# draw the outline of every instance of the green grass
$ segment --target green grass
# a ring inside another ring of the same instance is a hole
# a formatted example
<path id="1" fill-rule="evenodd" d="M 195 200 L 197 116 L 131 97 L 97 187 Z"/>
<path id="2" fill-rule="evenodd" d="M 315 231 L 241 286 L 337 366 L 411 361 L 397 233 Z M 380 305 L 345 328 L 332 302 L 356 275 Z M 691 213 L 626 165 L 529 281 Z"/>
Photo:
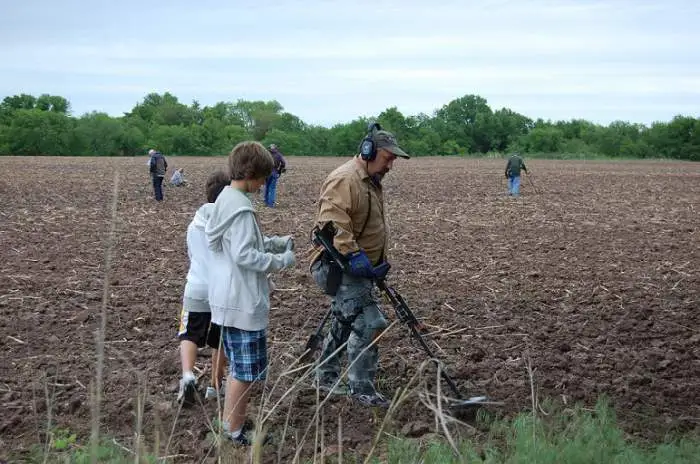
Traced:
<path id="1" fill-rule="evenodd" d="M 406 438 L 388 438 L 380 457 L 373 457 L 371 463 L 406 464 L 455 464 L 459 463 L 520 464 L 530 463 L 545 464 L 596 464 L 600 463 L 623 464 L 669 464 L 696 463 L 700 454 L 700 437 L 696 435 L 668 439 L 664 444 L 642 445 L 627 437 L 618 425 L 614 412 L 603 397 L 592 410 L 579 407 L 566 409 L 547 404 L 548 415 L 534 416 L 525 412 L 510 420 L 495 419 L 482 413 L 477 420 L 477 428 L 483 432 L 458 443 L 458 452 L 453 449 L 446 440 L 434 439 L 428 443 Z M 81 446 L 68 430 L 56 430 L 47 449 L 37 447 L 30 457 L 14 462 L 91 463 L 90 445 Z M 97 463 L 133 463 L 135 456 L 106 438 L 98 448 Z M 349 451 L 344 462 L 363 462 L 364 459 Z M 153 463 L 157 460 L 151 456 L 142 458 L 142 463 Z"/>
<path id="2" fill-rule="evenodd" d="M 618 425 L 614 413 L 603 398 L 593 410 L 577 409 L 563 410 L 546 417 L 534 417 L 529 414 L 521 414 L 511 421 L 489 421 L 485 417 L 480 418 L 480 428 L 488 428 L 487 437 L 463 441 L 459 445 L 459 455 L 445 442 L 438 442 L 422 445 L 414 440 L 392 439 L 388 444 L 387 462 L 391 464 L 419 463 L 423 464 L 482 463 L 531 463 L 546 464 L 550 463 L 585 464 L 593 463 L 646 464 L 695 463 L 700 455 L 700 437 L 690 437 L 671 439 L 666 443 L 645 447 L 628 439 Z"/>
<path id="3" fill-rule="evenodd" d="M 116 444 L 113 440 L 103 439 L 96 449 L 95 461 L 92 457 L 93 449 L 89 444 L 80 444 L 76 435 L 65 429 L 56 429 L 51 432 L 51 436 L 47 446 L 35 446 L 27 456 L 10 456 L 9 462 L 61 464 L 65 463 L 76 464 L 89 464 L 93 462 L 115 464 L 132 464 L 136 461 L 133 453 Z M 146 455 L 140 457 L 139 463 L 157 463 L 156 457 Z"/>

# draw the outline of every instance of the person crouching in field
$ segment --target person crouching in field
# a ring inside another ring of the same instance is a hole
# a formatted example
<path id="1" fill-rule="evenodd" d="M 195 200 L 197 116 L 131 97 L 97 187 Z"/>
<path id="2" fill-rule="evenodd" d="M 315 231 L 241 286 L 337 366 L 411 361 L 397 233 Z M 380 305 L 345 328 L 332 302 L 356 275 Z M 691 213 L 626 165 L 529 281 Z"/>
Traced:
<path id="1" fill-rule="evenodd" d="M 227 382 L 223 418 L 224 436 L 238 445 L 249 446 L 253 443 L 251 422 L 246 420 L 246 412 L 252 383 L 266 379 L 268 365 L 266 331 L 269 322 L 270 290 L 267 273 L 295 266 L 294 243 L 291 236 L 277 237 L 266 237 L 261 233 L 254 208 L 249 196 L 259 190 L 275 166 L 272 156 L 259 142 L 238 143 L 227 158 L 231 180 L 230 186 L 225 187 L 218 198 L 205 228 L 209 247 L 212 252 L 212 264 L 210 268 L 209 299 L 212 312 L 212 322 L 221 325 L 224 350 L 229 362 L 229 377 Z"/>
<path id="2" fill-rule="evenodd" d="M 171 185 L 176 186 L 185 186 L 187 182 L 185 178 L 184 177 L 184 168 L 178 168 L 173 174 L 170 181 Z"/>
<path id="3" fill-rule="evenodd" d="M 186 235 L 188 255 L 190 263 L 185 285 L 182 310 L 178 337 L 180 341 L 180 349 L 182 368 L 182 376 L 177 400 L 187 406 L 195 403 L 197 390 L 196 379 L 193 370 L 197 356 L 197 350 L 207 345 L 212 349 L 212 370 L 211 383 L 205 394 L 205 398 L 216 398 L 221 389 L 221 383 L 223 378 L 226 358 L 220 345 L 221 328 L 216 324 L 211 322 L 211 314 L 208 299 L 208 292 L 210 253 L 205 233 L 205 225 L 214 207 L 214 203 L 221 192 L 230 182 L 230 177 L 221 170 L 209 175 L 206 184 L 207 203 L 201 206 L 188 226 Z"/>

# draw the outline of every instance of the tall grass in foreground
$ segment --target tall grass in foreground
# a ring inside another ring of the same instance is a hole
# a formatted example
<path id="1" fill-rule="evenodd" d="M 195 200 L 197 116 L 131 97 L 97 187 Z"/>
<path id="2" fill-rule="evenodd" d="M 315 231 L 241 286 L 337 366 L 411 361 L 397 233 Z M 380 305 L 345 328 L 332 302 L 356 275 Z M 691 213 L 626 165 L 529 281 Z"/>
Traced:
<path id="1" fill-rule="evenodd" d="M 626 438 L 605 398 L 601 398 L 593 410 L 580 407 L 552 412 L 546 417 L 536 417 L 529 413 L 522 413 L 512 420 L 504 421 L 490 421 L 484 416 L 480 417 L 481 426 L 488 430 L 485 435 L 461 442 L 459 448 L 460 458 L 449 445 L 439 440 L 425 443 L 399 438 L 389 439 L 386 459 L 372 462 L 402 463 L 443 464 L 476 462 L 485 463 L 564 463 L 569 464 L 612 463 L 647 464 L 696 463 L 700 457 L 700 437 L 694 436 L 672 439 L 652 447 L 645 447 Z"/>
<path id="2" fill-rule="evenodd" d="M 551 411 L 549 416 L 534 416 L 530 413 L 523 413 L 510 420 L 495 420 L 482 413 L 477 420 L 479 429 L 486 430 L 484 434 L 458 442 L 458 454 L 443 437 L 432 434 L 422 439 L 414 439 L 385 435 L 380 446 L 384 450 L 369 458 L 371 463 L 407 464 L 506 463 L 565 463 L 569 464 L 598 463 L 660 464 L 683 463 L 696 463 L 700 454 L 700 438 L 691 436 L 675 439 L 650 447 L 644 447 L 628 439 L 618 425 L 614 413 L 605 399 L 600 399 L 593 410 L 580 407 Z M 45 453 L 37 447 L 37 453 L 28 462 L 69 463 L 87 463 L 91 461 L 91 447 L 73 444 L 71 449 L 64 451 L 52 449 Z M 112 463 L 133 463 L 135 457 L 133 453 L 106 439 L 97 447 L 97 462 Z M 331 463 L 344 462 L 363 462 L 368 456 L 359 456 L 350 450 L 345 450 L 344 459 L 340 462 L 337 456 L 328 456 L 322 462 Z M 165 462 L 162 457 L 142 456 L 138 463 Z M 321 462 L 308 457 L 300 462 Z"/>

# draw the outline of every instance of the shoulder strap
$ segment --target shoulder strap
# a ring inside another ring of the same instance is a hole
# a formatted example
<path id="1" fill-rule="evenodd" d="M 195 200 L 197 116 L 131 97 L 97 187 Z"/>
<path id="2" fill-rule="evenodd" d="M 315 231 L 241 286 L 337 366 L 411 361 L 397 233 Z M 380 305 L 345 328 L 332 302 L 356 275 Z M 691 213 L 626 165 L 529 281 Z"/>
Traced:
<path id="1" fill-rule="evenodd" d="M 367 189 L 368 205 L 368 211 L 363 225 L 357 237 L 357 238 L 361 237 L 365 230 L 368 223 L 371 212 L 372 203 L 371 200 L 371 194 L 369 188 Z"/>

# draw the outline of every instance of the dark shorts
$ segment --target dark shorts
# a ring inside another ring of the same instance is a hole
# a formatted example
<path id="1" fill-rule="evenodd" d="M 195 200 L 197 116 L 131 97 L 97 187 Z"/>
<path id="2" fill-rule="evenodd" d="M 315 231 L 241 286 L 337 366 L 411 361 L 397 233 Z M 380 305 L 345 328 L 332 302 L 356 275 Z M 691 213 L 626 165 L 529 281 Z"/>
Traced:
<path id="1" fill-rule="evenodd" d="M 180 324 L 178 335 L 180 341 L 186 340 L 196 344 L 198 348 L 202 348 L 206 345 L 214 349 L 219 349 L 221 334 L 221 327 L 215 323 L 211 323 L 211 312 L 191 312 L 183 309 L 181 313 Z"/>
<path id="2" fill-rule="evenodd" d="M 247 331 L 231 327 L 223 327 L 223 346 L 226 357 L 229 361 L 230 373 L 231 377 L 243 382 L 252 382 L 266 379 L 267 355 L 266 330 L 254 331 Z"/>

